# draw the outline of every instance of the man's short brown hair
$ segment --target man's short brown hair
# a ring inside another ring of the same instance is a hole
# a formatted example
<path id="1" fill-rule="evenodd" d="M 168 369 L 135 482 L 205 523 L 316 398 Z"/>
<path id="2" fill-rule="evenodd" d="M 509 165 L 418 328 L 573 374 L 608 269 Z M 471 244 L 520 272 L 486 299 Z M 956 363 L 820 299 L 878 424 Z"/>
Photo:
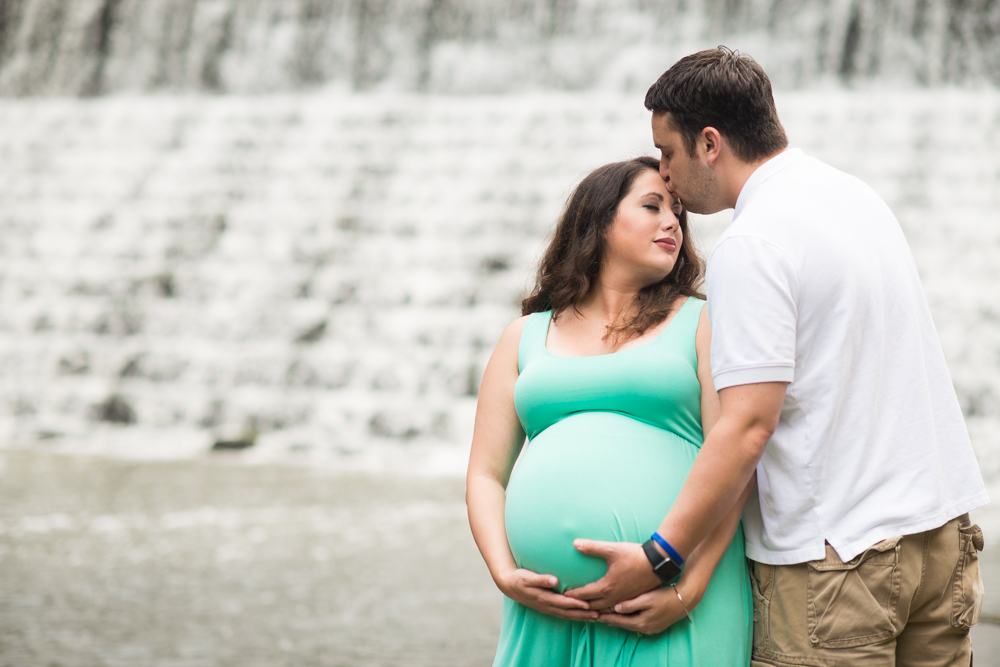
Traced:
<path id="1" fill-rule="evenodd" d="M 738 158 L 745 162 L 753 162 L 770 156 L 786 147 L 788 142 L 777 115 L 770 82 L 765 72 L 752 58 L 723 46 L 687 56 L 678 61 L 649 88 L 645 98 L 645 106 L 655 114 L 669 113 L 672 127 L 681 134 L 688 152 L 693 155 L 697 137 L 705 127 L 714 127 L 724 136 Z"/>

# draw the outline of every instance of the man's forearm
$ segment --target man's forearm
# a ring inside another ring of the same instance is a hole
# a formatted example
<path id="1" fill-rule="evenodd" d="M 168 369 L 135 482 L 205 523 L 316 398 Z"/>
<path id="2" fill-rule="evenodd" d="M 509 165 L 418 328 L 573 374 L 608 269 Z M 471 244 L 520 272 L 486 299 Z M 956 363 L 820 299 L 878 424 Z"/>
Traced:
<path id="1" fill-rule="evenodd" d="M 752 478 L 729 512 L 689 556 L 681 580 L 688 579 L 693 586 L 692 605 L 697 605 L 708 586 L 716 568 L 730 545 L 738 527 L 744 506 L 754 486 Z"/>
<path id="2" fill-rule="evenodd" d="M 658 532 L 683 556 L 690 555 L 730 511 L 745 489 L 777 424 L 785 392 L 785 384 L 768 383 L 735 387 L 721 391 L 722 415 L 706 439 L 677 500 L 661 524 Z"/>

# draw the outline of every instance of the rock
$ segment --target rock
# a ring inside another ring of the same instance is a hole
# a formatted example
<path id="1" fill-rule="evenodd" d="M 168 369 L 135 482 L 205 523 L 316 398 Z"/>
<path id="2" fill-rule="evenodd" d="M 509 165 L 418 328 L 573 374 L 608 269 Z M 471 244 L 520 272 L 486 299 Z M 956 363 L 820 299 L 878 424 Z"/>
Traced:
<path id="1" fill-rule="evenodd" d="M 134 409 L 125 398 L 117 394 L 113 394 L 104 401 L 94 407 L 94 415 L 100 421 L 122 424 L 131 424 L 136 422 L 136 414 Z"/>

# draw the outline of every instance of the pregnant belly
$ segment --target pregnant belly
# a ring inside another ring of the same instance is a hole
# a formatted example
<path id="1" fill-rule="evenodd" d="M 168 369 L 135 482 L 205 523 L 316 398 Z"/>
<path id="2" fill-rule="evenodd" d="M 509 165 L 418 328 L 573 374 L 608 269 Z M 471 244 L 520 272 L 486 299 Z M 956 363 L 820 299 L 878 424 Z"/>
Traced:
<path id="1" fill-rule="evenodd" d="M 604 559 L 581 555 L 571 544 L 575 538 L 642 543 L 655 531 L 678 495 L 698 450 L 694 445 L 671 433 L 615 412 L 587 412 L 568 417 L 538 434 L 527 446 L 507 486 L 505 517 L 508 541 L 518 566 L 558 577 L 560 591 L 584 585 L 600 578 L 607 571 Z"/>

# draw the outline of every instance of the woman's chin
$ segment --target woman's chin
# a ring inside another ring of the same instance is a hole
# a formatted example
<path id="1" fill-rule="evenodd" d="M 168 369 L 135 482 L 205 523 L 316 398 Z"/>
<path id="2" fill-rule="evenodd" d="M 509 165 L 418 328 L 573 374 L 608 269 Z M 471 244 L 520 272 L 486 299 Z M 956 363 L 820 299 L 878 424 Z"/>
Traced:
<path id="1" fill-rule="evenodd" d="M 649 287 L 660 283 L 668 278 L 674 267 L 673 261 L 669 266 L 657 265 L 654 270 L 651 270 L 647 273 L 642 281 L 645 287 Z"/>

